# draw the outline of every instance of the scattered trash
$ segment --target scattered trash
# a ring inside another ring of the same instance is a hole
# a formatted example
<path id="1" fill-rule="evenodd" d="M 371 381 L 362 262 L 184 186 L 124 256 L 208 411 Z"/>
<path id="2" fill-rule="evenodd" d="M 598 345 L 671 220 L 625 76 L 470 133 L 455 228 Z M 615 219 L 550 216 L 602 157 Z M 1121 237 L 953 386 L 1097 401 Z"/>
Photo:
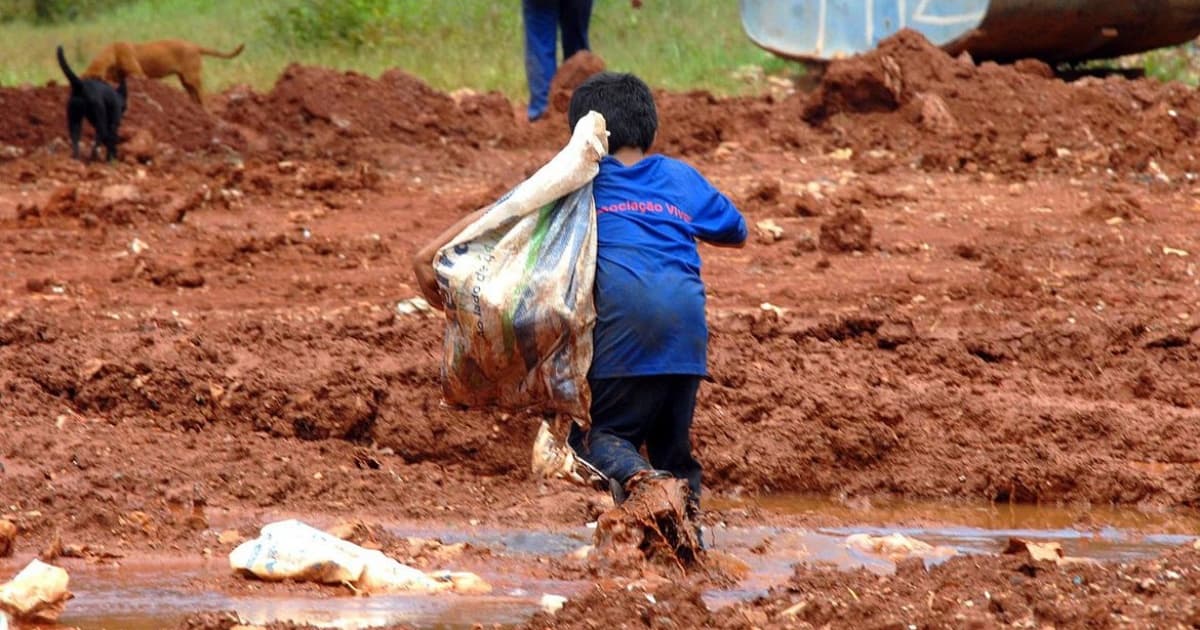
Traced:
<path id="1" fill-rule="evenodd" d="M 18 531 L 14 523 L 5 519 L 0 519 L 0 558 L 9 557 L 13 554 Z"/>
<path id="2" fill-rule="evenodd" d="M 543 594 L 539 601 L 539 605 L 543 611 L 551 615 L 555 614 L 562 609 L 567 601 L 566 597 L 550 594 Z"/>
<path id="3" fill-rule="evenodd" d="M 415 297 L 409 299 L 403 300 L 397 303 L 396 308 L 397 313 L 401 315 L 411 315 L 421 313 L 427 313 L 433 311 L 428 302 L 423 297 Z"/>
<path id="4" fill-rule="evenodd" d="M 476 574 L 468 572 L 437 571 L 428 575 L 441 584 L 447 585 L 458 594 L 487 594 L 492 591 L 492 587 Z"/>
<path id="5" fill-rule="evenodd" d="M 1166 246 L 1162 246 L 1162 253 L 1165 255 L 1172 255 L 1182 257 L 1186 257 L 1190 255 L 1186 250 L 1178 249 Z"/>
<path id="6" fill-rule="evenodd" d="M 580 463 L 573 450 L 556 439 L 552 432 L 548 422 L 543 421 L 540 426 L 535 439 L 532 451 L 531 466 L 532 471 L 536 476 L 547 479 L 566 479 L 579 483 L 586 483 L 585 479 L 579 474 L 578 470 Z"/>
<path id="7" fill-rule="evenodd" d="M 760 241 L 766 244 L 777 242 L 783 238 L 784 231 L 782 227 L 777 224 L 771 219 L 767 219 L 756 223 L 757 233 Z"/>
<path id="8" fill-rule="evenodd" d="M 234 529 L 224 531 L 219 534 L 217 539 L 219 543 L 223 545 L 236 544 L 242 542 L 242 537 L 239 531 Z"/>
<path id="9" fill-rule="evenodd" d="M 776 319 L 782 319 L 787 311 L 783 308 L 772 304 L 768 302 L 760 303 L 760 310 L 767 313 L 772 313 Z"/>
<path id="10" fill-rule="evenodd" d="M 367 549 L 295 520 L 288 520 L 267 525 L 262 528 L 259 538 L 242 543 L 229 554 L 232 570 L 270 581 L 288 579 L 345 585 L 361 594 L 406 591 L 437 592 L 447 590 L 474 593 L 490 591 L 490 586 L 472 573 L 440 572 L 431 575 L 402 564 L 378 551 Z"/>
<path id="11" fill-rule="evenodd" d="M 1016 538 L 1010 538 L 1008 545 L 1003 553 L 1011 555 L 1025 555 L 1034 562 L 1052 562 L 1059 565 L 1086 564 L 1099 564 L 1095 559 L 1066 556 L 1060 543 L 1054 542 L 1039 542 Z"/>
<path id="12" fill-rule="evenodd" d="M 874 555 L 885 557 L 893 561 L 908 557 L 949 557 L 957 554 L 953 548 L 940 546 L 936 547 L 925 542 L 905 536 L 899 533 L 894 533 L 887 536 L 873 536 L 869 534 L 855 534 L 848 537 L 845 542 L 846 546 Z"/>
<path id="13" fill-rule="evenodd" d="M 37 621 L 53 623 L 62 613 L 67 602 L 72 596 L 68 590 L 69 577 L 66 571 L 35 559 L 10 581 L 0 587 L 0 610 L 9 614 L 17 621 Z"/>
<path id="14" fill-rule="evenodd" d="M 149 249 L 149 245 L 140 239 L 135 237 L 131 242 L 129 246 L 129 250 L 136 255 L 141 253 Z"/>
<path id="15" fill-rule="evenodd" d="M 853 155 L 853 149 L 849 148 L 842 148 L 833 151 L 829 155 L 830 158 L 835 160 L 844 161 L 851 159 Z"/>
<path id="16" fill-rule="evenodd" d="M 1033 561 L 1052 561 L 1056 562 L 1065 555 L 1060 544 L 1056 542 L 1037 542 L 1014 538 L 1010 538 L 1008 546 L 1003 553 L 1008 554 L 1017 554 L 1026 553 Z"/>

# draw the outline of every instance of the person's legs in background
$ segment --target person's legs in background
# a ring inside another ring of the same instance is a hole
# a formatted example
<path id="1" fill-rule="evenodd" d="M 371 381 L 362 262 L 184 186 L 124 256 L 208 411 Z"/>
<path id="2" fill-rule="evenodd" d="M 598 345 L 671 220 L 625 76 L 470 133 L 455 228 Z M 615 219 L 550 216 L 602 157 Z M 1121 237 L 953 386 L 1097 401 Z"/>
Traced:
<path id="1" fill-rule="evenodd" d="M 568 59 L 576 53 L 582 50 L 590 50 L 589 40 L 588 36 L 590 19 L 593 6 L 593 0 L 564 0 L 561 4 L 561 9 L 559 20 L 562 36 L 563 60 Z"/>
<path id="2" fill-rule="evenodd" d="M 530 121 L 540 119 L 547 110 L 550 83 L 556 71 L 557 55 L 558 26 L 560 19 L 560 0 L 522 0 L 522 10 L 525 40 L 525 65 L 530 98 L 527 114 Z"/>

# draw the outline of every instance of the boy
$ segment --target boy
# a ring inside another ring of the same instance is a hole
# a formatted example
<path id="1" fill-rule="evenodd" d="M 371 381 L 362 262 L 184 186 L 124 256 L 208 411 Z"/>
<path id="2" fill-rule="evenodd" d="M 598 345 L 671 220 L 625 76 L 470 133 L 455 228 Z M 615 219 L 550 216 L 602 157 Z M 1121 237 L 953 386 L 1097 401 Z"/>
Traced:
<path id="1" fill-rule="evenodd" d="M 692 167 L 662 155 L 646 155 L 657 133 L 658 119 L 652 93 L 645 83 L 632 74 L 600 73 L 590 78 L 574 91 L 568 110 L 569 130 L 590 110 L 603 114 L 609 134 L 609 155 L 603 158 L 592 186 L 597 215 L 596 324 L 593 335 L 594 357 L 589 376 L 592 395 L 590 430 L 585 432 L 573 423 L 569 442 L 579 455 L 609 478 L 618 504 L 653 478 L 677 477 L 688 482 L 690 517 L 698 515 L 702 468 L 692 455 L 690 431 L 699 383 L 706 374 L 707 335 L 704 288 L 696 239 L 720 246 L 743 247 L 748 233 L 745 221 L 733 204 Z M 477 212 L 462 220 L 417 254 L 416 267 L 421 288 L 432 304 L 441 305 L 430 261 L 438 249 L 478 216 Z M 649 462 L 638 451 L 644 445 Z"/>

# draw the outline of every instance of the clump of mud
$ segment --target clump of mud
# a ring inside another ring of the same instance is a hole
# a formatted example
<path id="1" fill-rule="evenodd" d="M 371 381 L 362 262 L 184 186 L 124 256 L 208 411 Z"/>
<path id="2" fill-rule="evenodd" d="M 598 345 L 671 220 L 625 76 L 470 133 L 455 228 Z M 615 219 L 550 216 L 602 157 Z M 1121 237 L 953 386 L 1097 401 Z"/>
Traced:
<path id="1" fill-rule="evenodd" d="M 599 564 L 611 569 L 640 569 L 647 562 L 677 567 L 684 570 L 697 566 L 702 562 L 702 551 L 694 524 L 686 512 L 688 489 L 685 481 L 677 479 L 653 479 L 642 483 L 623 504 L 601 515 L 597 523 L 596 534 L 596 557 Z"/>
<path id="2" fill-rule="evenodd" d="M 873 229 L 872 225 L 861 208 L 852 207 L 840 210 L 821 223 L 818 243 L 821 250 L 828 253 L 841 253 L 867 250 L 871 245 Z"/>
<path id="3" fill-rule="evenodd" d="M 1111 222 L 1126 221 L 1146 221 L 1149 217 L 1141 202 L 1134 195 L 1107 195 L 1084 209 L 1082 215 L 1086 218 L 1099 221 Z"/>
<path id="4" fill-rule="evenodd" d="M 187 616 L 176 625 L 174 630 L 232 630 L 236 628 L 258 628 L 264 630 L 314 630 L 318 627 L 305 624 L 296 624 L 291 622 L 281 621 L 272 622 L 265 625 L 252 625 L 240 619 L 236 613 L 231 611 L 196 613 Z"/>
<path id="5" fill-rule="evenodd" d="M 701 589 L 692 585 L 672 585 L 657 589 L 651 598 L 639 590 L 615 586 L 604 587 L 599 585 L 579 598 L 569 600 L 557 614 L 539 613 L 520 628 L 524 630 L 544 630 L 548 628 L 559 630 L 593 630 L 604 627 L 689 628 L 703 628 L 724 627 L 716 615 L 710 612 L 703 599 Z M 629 626 L 631 620 L 635 625 Z"/>

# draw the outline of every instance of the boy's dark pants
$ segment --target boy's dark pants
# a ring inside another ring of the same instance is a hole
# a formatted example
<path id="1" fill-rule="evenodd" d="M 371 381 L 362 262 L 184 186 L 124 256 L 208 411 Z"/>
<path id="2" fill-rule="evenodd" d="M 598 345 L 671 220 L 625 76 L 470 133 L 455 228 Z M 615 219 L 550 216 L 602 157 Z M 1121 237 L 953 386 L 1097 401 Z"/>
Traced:
<path id="1" fill-rule="evenodd" d="M 568 440 L 573 449 L 585 460 L 622 486 L 636 473 L 655 469 L 670 472 L 674 477 L 687 480 L 690 490 L 690 509 L 698 510 L 701 487 L 701 467 L 691 453 L 690 430 L 701 377 L 689 375 L 657 375 L 606 379 L 589 379 L 592 394 L 590 430 L 585 432 L 573 423 Z M 646 446 L 649 462 L 641 456 L 639 449 L 642 444 Z"/>

